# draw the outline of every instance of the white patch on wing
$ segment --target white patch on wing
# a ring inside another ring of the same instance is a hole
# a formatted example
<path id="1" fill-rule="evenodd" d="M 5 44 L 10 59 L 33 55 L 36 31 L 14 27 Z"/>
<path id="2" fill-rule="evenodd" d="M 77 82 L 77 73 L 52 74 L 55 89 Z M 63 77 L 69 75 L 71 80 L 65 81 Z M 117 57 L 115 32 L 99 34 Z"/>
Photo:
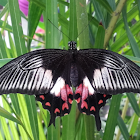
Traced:
<path id="1" fill-rule="evenodd" d="M 104 81 L 105 86 L 108 91 L 109 88 L 113 89 L 111 81 L 109 74 L 109 73 L 106 67 L 103 67 L 102 69 L 101 67 L 102 77 Z"/>
<path id="2" fill-rule="evenodd" d="M 46 70 L 44 74 L 41 86 L 41 89 L 46 89 L 49 90 L 47 89 L 51 88 L 52 84 L 52 77 L 53 79 L 52 71 L 50 70 Z"/>
<path id="3" fill-rule="evenodd" d="M 36 88 L 38 91 L 40 87 L 42 82 L 45 70 L 44 68 L 40 67 L 38 70 L 37 74 L 36 75 L 37 79 Z"/>
<path id="4" fill-rule="evenodd" d="M 96 88 L 104 88 L 104 84 L 102 78 L 101 72 L 100 69 L 96 69 L 95 71 L 94 69 L 94 73 L 93 77 L 95 84 Z"/>
<path id="5" fill-rule="evenodd" d="M 50 93 L 55 95 L 56 96 L 60 96 L 60 90 L 65 86 L 65 82 L 63 78 L 61 77 L 59 77 L 56 82 L 55 84 L 50 92 Z"/>
<path id="6" fill-rule="evenodd" d="M 88 78 L 86 76 L 83 80 L 83 85 L 86 87 L 88 87 L 89 93 L 89 94 L 93 95 L 95 91 L 94 90 Z"/>

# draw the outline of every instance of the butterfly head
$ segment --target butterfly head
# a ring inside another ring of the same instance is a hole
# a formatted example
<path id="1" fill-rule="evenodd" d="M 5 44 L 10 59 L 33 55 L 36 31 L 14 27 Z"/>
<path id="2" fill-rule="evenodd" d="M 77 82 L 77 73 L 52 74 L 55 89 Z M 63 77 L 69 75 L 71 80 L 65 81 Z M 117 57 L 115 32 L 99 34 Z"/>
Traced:
<path id="1" fill-rule="evenodd" d="M 69 50 L 76 50 L 77 49 L 76 46 L 78 44 L 74 41 L 70 41 L 69 43 L 68 41 Z"/>

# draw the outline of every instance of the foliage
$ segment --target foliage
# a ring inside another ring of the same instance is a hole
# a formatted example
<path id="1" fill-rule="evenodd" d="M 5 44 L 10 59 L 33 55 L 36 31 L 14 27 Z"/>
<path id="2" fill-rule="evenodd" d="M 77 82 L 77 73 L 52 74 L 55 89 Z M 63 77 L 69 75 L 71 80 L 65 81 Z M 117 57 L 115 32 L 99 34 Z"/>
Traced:
<path id="1" fill-rule="evenodd" d="M 140 0 L 90 0 L 87 4 L 85 0 L 70 0 L 70 4 L 64 0 L 30 0 L 28 19 L 19 11 L 18 0 L 1 0 L 0 3 L 4 8 L 0 13 L 0 17 L 5 17 L 4 20 L 0 20 L 0 26 L 1 30 L 0 35 L 0 66 L 4 65 L 10 60 L 31 50 L 31 42 L 35 33 L 36 28 L 38 25 L 45 29 L 45 43 L 44 48 L 64 48 L 68 49 L 67 42 L 72 40 L 77 41 L 77 47 L 81 49 L 88 48 L 102 48 L 111 50 L 124 55 L 139 65 L 140 61 L 140 27 Z M 123 140 L 123 139 L 127 140 L 133 138 L 135 140 L 140 140 L 139 128 L 140 129 L 139 117 L 140 117 L 139 103 L 140 99 L 139 95 L 128 93 L 130 94 L 117 95 L 113 96 L 111 100 L 109 100 L 110 109 L 108 115 L 108 120 L 103 115 L 102 124 L 102 129 L 99 133 L 96 129 L 94 117 L 81 114 L 77 109 L 76 102 L 73 102 L 72 108 L 70 114 L 61 118 L 56 118 L 56 128 L 53 126 L 48 127 L 49 118 L 49 114 L 46 109 L 45 111 L 39 102 L 36 102 L 34 96 L 32 96 L 17 94 L 2 95 L 0 111 L 0 140 L 15 140 L 21 139 L 28 140 L 26 139 L 36 140 L 79 140 Z M 24 35 L 21 24 L 21 17 L 26 19 L 28 21 L 28 35 Z M 6 43 L 7 41 L 4 35 L 5 31 L 8 31 L 10 48 L 8 48 Z M 44 23 L 39 23 L 39 19 L 43 12 Z M 9 14 L 10 14 L 12 25 L 6 22 Z M 129 114 L 132 116 L 127 115 L 128 110 L 134 110 L 134 112 Z M 119 112 L 119 111 L 121 112 L 121 117 Z"/>

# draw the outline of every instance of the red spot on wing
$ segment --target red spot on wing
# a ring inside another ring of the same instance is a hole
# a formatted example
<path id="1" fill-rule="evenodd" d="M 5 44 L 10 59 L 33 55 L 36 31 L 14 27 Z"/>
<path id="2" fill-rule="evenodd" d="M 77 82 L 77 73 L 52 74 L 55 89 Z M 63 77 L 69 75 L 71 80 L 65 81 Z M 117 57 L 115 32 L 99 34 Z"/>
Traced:
<path id="1" fill-rule="evenodd" d="M 95 111 L 96 110 L 94 106 L 93 105 L 90 109 L 91 112 L 92 110 Z"/>
<path id="2" fill-rule="evenodd" d="M 66 109 L 64 108 L 69 109 L 68 105 L 65 101 L 65 103 L 63 103 L 62 108 L 62 110 Z"/>
<path id="3" fill-rule="evenodd" d="M 88 108 L 88 106 L 86 101 L 82 101 L 81 107 L 83 110 L 84 106 L 87 110 Z"/>
<path id="4" fill-rule="evenodd" d="M 103 103 L 103 100 L 99 100 L 98 104 L 99 104 Z"/>
<path id="5" fill-rule="evenodd" d="M 46 106 L 50 106 L 52 105 L 48 102 L 46 102 L 45 104 Z"/>
<path id="6" fill-rule="evenodd" d="M 75 101 L 78 103 L 80 103 L 80 99 L 81 101 L 80 97 Z"/>
<path id="7" fill-rule="evenodd" d="M 43 100 L 45 99 L 44 95 L 40 95 L 39 97 Z"/>
<path id="8" fill-rule="evenodd" d="M 74 101 L 69 98 L 68 100 L 71 105 L 72 103 Z"/>
<path id="9" fill-rule="evenodd" d="M 56 115 L 57 112 L 60 113 L 60 111 L 57 107 L 54 112 Z"/>
<path id="10" fill-rule="evenodd" d="M 103 97 L 106 97 L 108 95 L 104 94 L 103 93 Z"/>

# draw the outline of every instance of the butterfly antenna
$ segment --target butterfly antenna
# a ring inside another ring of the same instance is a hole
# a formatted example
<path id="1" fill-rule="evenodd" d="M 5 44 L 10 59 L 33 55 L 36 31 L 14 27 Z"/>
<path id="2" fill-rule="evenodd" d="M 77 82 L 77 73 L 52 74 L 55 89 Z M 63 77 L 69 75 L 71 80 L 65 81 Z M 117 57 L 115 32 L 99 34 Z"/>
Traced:
<path id="1" fill-rule="evenodd" d="M 74 40 L 75 41 L 77 37 L 81 35 L 83 32 L 88 26 L 94 17 L 92 17 L 89 22 L 85 27 Z"/>
<path id="2" fill-rule="evenodd" d="M 71 42 L 71 40 L 65 33 L 58 29 L 57 25 L 56 27 L 49 19 L 47 20 L 53 25 L 55 26 L 53 27 L 55 27 L 62 33 L 69 39 L 70 39 Z"/>

